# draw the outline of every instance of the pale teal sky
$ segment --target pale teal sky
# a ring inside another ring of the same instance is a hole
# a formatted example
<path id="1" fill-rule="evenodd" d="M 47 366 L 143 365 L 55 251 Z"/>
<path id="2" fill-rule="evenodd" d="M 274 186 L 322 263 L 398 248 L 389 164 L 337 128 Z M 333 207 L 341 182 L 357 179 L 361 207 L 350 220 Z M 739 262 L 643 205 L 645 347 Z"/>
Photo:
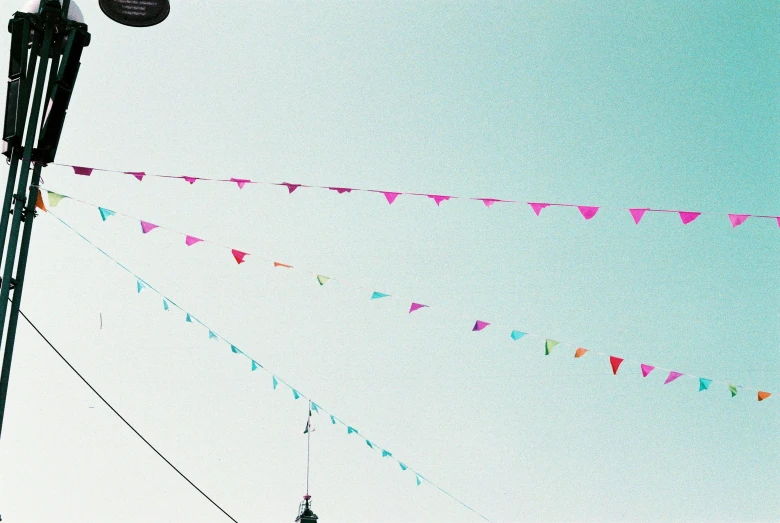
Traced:
<path id="1" fill-rule="evenodd" d="M 168 21 L 149 29 L 124 28 L 105 18 L 94 1 L 80 5 L 94 38 L 85 53 L 56 161 L 62 163 L 181 176 L 222 177 L 624 207 L 647 207 L 718 212 L 683 226 L 676 215 L 649 214 L 637 227 L 625 210 L 605 209 L 587 223 L 572 209 L 547 209 L 537 218 L 528 207 L 453 200 L 442 204 L 402 196 L 390 207 L 380 195 L 233 186 L 96 173 L 85 179 L 54 165 L 43 170 L 46 188 L 256 254 L 238 267 L 226 252 L 159 231 L 143 236 L 137 223 L 117 217 L 103 223 L 95 210 L 66 200 L 55 209 L 59 216 L 242 349 L 437 484 L 495 521 L 780 521 L 780 378 L 780 229 L 771 220 L 751 220 L 732 230 L 724 212 L 780 215 L 780 8 L 776 2 L 402 3 L 174 2 Z M 136 295 L 135 281 L 50 217 L 37 219 L 22 308 L 90 381 L 158 448 L 242 523 L 292 521 L 305 487 L 305 407 L 218 343 L 146 292 Z M 4 522 L 226 521 L 122 425 L 26 326 L 20 326 L 0 453 L 0 511 Z M 320 522 L 472 522 L 475 515 L 370 450 L 360 439 L 315 418 L 311 490 Z M 659 373 L 643 379 L 635 362 L 613 376 L 604 357 L 572 358 L 576 346 L 776 394 L 761 404 L 747 391 L 733 399 L 722 383 L 703 393 L 690 377 L 665 386 Z M 364 291 L 269 267 L 260 255 L 433 306 L 410 316 L 403 300 L 370 301 Z M 511 341 L 506 327 L 469 332 L 477 318 L 566 341 L 547 357 L 539 340 Z M 3 1 L 1 16 L 8 18 L 22 2 Z"/>

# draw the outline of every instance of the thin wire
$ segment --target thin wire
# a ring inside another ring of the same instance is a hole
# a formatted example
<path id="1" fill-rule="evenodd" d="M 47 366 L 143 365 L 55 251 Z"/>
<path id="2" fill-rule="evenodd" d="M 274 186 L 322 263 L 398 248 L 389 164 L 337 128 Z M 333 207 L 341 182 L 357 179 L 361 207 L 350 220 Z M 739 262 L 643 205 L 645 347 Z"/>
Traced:
<path id="1" fill-rule="evenodd" d="M 98 397 L 109 409 L 113 412 L 150 448 L 176 472 L 204 497 L 227 517 L 235 523 L 239 523 L 218 504 L 206 494 L 164 456 L 121 415 L 70 363 L 20 309 L 19 313 L 26 321 L 68 366 Z"/>
<path id="2" fill-rule="evenodd" d="M 312 429 L 311 422 L 311 400 L 309 400 L 308 422 L 307 425 L 307 463 L 306 486 L 306 494 L 308 497 L 309 491 L 309 481 L 310 459 L 310 438 Z"/>

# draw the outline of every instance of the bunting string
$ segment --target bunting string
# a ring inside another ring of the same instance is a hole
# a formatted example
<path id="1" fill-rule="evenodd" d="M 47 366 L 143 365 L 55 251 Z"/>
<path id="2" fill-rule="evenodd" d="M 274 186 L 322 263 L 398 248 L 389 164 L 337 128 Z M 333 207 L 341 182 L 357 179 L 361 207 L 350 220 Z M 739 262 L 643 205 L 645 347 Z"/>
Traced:
<path id="1" fill-rule="evenodd" d="M 390 206 L 399 196 L 423 197 L 433 201 L 439 207 L 443 202 L 457 199 L 481 202 L 486 209 L 496 204 L 526 204 L 536 216 L 540 216 L 542 210 L 551 207 L 563 207 L 576 208 L 584 220 L 592 220 L 601 209 L 614 209 L 622 211 L 628 211 L 635 224 L 639 224 L 646 213 L 670 213 L 678 215 L 683 226 L 690 224 L 702 215 L 715 215 L 729 218 L 728 222 L 733 229 L 743 224 L 750 218 L 774 220 L 780 229 L 780 215 L 769 215 L 700 211 L 661 209 L 646 207 L 632 207 L 600 206 L 566 203 L 526 201 L 488 197 L 474 197 L 414 192 L 392 191 L 351 187 L 324 186 L 285 182 L 259 181 L 246 178 L 219 178 L 188 176 L 177 176 L 147 173 L 142 171 L 122 171 L 92 167 L 79 166 L 56 163 L 52 164 L 70 168 L 75 175 L 90 176 L 95 172 L 117 173 L 132 176 L 141 182 L 146 177 L 184 180 L 187 184 L 192 185 L 198 181 L 209 182 L 234 183 L 241 190 L 248 184 L 285 187 L 290 195 L 299 189 L 319 189 L 344 194 L 359 192 L 381 194 Z"/>
<path id="2" fill-rule="evenodd" d="M 474 322 L 471 332 L 481 332 L 489 327 L 505 329 L 513 341 L 525 340 L 533 338 L 543 342 L 544 354 L 550 356 L 556 347 L 568 347 L 574 350 L 574 358 L 581 358 L 587 354 L 598 356 L 605 359 L 609 362 L 612 373 L 616 376 L 620 367 L 632 366 L 639 369 L 645 378 L 653 372 L 667 374 L 664 386 L 682 377 L 693 379 L 699 386 L 699 391 L 709 390 L 712 383 L 725 387 L 734 398 L 740 390 L 755 393 L 758 401 L 762 401 L 771 396 L 771 392 L 764 391 L 735 384 L 729 381 L 715 380 L 637 361 L 630 360 L 595 350 L 585 348 L 572 343 L 557 341 L 544 335 L 517 329 L 513 326 L 474 318 L 462 313 L 458 314 L 442 306 L 436 306 L 436 310 L 446 310 L 452 315 Z M 372 290 L 368 287 L 346 280 L 329 277 L 310 270 L 297 268 L 292 265 L 276 261 L 271 258 L 255 255 L 171 229 L 122 213 L 111 210 L 61 194 L 42 189 L 48 192 L 50 208 L 58 205 L 62 200 L 67 199 L 97 208 L 102 220 L 106 221 L 109 216 L 118 215 L 139 222 L 144 235 L 158 228 L 169 231 L 184 237 L 186 246 L 191 246 L 201 242 L 210 244 L 230 251 L 237 264 L 245 263 L 247 255 L 284 269 L 300 270 L 314 277 L 321 287 L 330 282 L 336 282 L 370 293 L 370 301 L 387 298 L 410 302 L 408 314 L 430 307 L 430 305 L 408 300 L 400 296 Z M 140 278 L 136 283 L 139 294 L 144 287 Z M 45 207 L 40 199 L 38 207 L 45 211 Z M 164 301 L 163 306 L 167 309 L 168 305 Z M 189 314 L 186 321 L 191 321 Z"/>
<path id="3" fill-rule="evenodd" d="M 302 392 L 285 379 L 263 365 L 245 351 L 234 344 L 153 286 L 133 271 L 113 257 L 55 214 L 49 211 L 50 215 L 80 238 L 130 275 L 136 280 L 138 294 L 144 290 L 148 290 L 159 296 L 162 301 L 164 311 L 168 311 L 172 307 L 185 315 L 185 321 L 191 323 L 200 325 L 207 332 L 209 340 L 216 340 L 223 343 L 230 348 L 231 353 L 246 359 L 249 364 L 250 372 L 258 371 L 263 372 L 270 376 L 273 390 L 277 390 L 281 386 L 289 390 L 294 401 L 304 399 L 309 403 L 312 412 L 323 416 L 333 425 L 339 425 L 346 428 L 346 435 L 355 435 L 370 449 L 376 452 L 379 456 L 395 463 L 402 472 L 409 472 L 414 475 L 416 485 L 420 487 L 424 481 L 485 521 L 491 521 L 485 516 L 452 494 L 442 488 L 424 476 L 418 471 L 396 457 L 388 450 L 367 437 L 352 425 L 343 420 Z"/>

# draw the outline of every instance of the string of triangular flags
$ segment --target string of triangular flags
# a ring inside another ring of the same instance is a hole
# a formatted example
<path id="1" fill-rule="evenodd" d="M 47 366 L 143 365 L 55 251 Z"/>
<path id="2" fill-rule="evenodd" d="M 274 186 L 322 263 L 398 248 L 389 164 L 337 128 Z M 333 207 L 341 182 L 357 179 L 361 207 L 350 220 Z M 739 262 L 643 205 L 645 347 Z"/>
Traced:
<path id="1" fill-rule="evenodd" d="M 647 213 L 670 213 L 677 214 L 684 225 L 691 223 L 702 215 L 714 215 L 727 216 L 732 228 L 736 228 L 751 218 L 769 219 L 775 221 L 780 229 L 780 215 L 769 215 L 717 212 L 658 209 L 646 207 L 636 207 L 630 208 L 607 206 L 582 205 L 578 204 L 531 201 L 525 201 L 487 197 L 472 197 L 416 192 L 388 191 L 384 190 L 347 187 L 308 185 L 300 183 L 257 181 L 245 178 L 216 178 L 189 176 L 178 176 L 151 174 L 141 171 L 119 171 L 115 170 L 55 163 L 55 165 L 71 168 L 76 175 L 89 176 L 96 171 L 130 175 L 142 182 L 146 176 L 170 179 L 181 179 L 191 185 L 198 181 L 235 183 L 240 190 L 247 184 L 255 184 L 285 187 L 290 195 L 298 189 L 321 189 L 342 194 L 357 192 L 364 192 L 382 194 L 390 206 L 399 196 L 425 197 L 431 200 L 438 206 L 445 201 L 458 199 L 481 202 L 487 209 L 496 204 L 527 204 L 537 217 L 547 207 L 561 207 L 576 208 L 586 221 L 595 217 L 599 210 L 607 208 L 628 211 L 637 226 Z"/>
<path id="2" fill-rule="evenodd" d="M 517 341 L 522 339 L 535 338 L 544 342 L 544 355 L 551 355 L 554 348 L 560 345 L 569 347 L 574 350 L 574 358 L 581 358 L 586 354 L 597 355 L 608 360 L 613 374 L 616 376 L 621 365 L 627 366 L 633 365 L 641 371 L 643 377 L 648 377 L 653 371 L 665 373 L 664 386 L 682 377 L 692 378 L 697 382 L 699 391 L 709 390 L 712 384 L 721 385 L 728 389 L 732 397 L 736 397 L 740 390 L 754 392 L 759 402 L 771 396 L 771 392 L 745 387 L 728 381 L 714 380 L 637 361 L 630 360 L 598 351 L 581 347 L 575 344 L 557 341 L 540 334 L 519 330 L 512 326 L 495 322 L 477 319 L 461 314 L 455 315 L 474 322 L 471 332 L 480 332 L 489 327 L 507 329 L 510 339 Z M 64 198 L 97 208 L 102 220 L 106 221 L 110 216 L 118 215 L 139 222 L 143 234 L 147 234 L 155 229 L 163 229 L 185 237 L 186 246 L 191 246 L 201 242 L 212 244 L 221 248 L 230 250 L 237 264 L 243 263 L 250 254 L 242 251 L 155 224 L 87 202 L 58 193 L 47 191 L 50 207 L 56 207 Z M 309 270 L 298 269 L 314 276 L 320 287 L 331 281 L 350 286 L 370 292 L 370 300 L 389 298 L 405 300 L 399 296 L 373 290 L 365 286 L 344 280 L 332 278 Z M 276 261 L 267 257 L 251 255 L 283 269 L 297 269 L 292 265 Z M 409 307 L 408 313 L 431 307 L 430 305 L 412 301 Z M 45 210 L 42 198 L 38 197 L 38 207 Z M 435 306 L 440 310 L 447 310 L 447 307 Z"/>
<path id="3" fill-rule="evenodd" d="M 368 448 L 385 458 L 396 463 L 401 471 L 408 471 L 414 475 L 416 485 L 420 486 L 424 482 L 435 488 L 478 516 L 486 521 L 491 521 L 473 508 L 437 485 L 427 478 L 420 472 L 399 459 L 391 452 L 359 432 L 352 424 L 346 422 L 302 392 L 277 374 L 264 366 L 244 350 L 238 347 L 216 331 L 144 280 L 136 273 L 107 253 L 66 222 L 53 213 L 48 214 L 57 219 L 60 223 L 129 274 L 135 279 L 137 293 L 148 290 L 158 295 L 162 302 L 162 311 L 169 311 L 173 308 L 183 313 L 185 322 L 199 325 L 205 329 L 209 340 L 223 341 L 233 354 L 243 357 L 248 361 L 250 370 L 264 372 L 270 376 L 273 390 L 283 387 L 289 389 L 293 400 L 305 399 L 310 403 L 312 411 L 323 416 L 332 425 L 340 425 L 346 428 L 346 435 L 355 435 L 363 441 Z"/>

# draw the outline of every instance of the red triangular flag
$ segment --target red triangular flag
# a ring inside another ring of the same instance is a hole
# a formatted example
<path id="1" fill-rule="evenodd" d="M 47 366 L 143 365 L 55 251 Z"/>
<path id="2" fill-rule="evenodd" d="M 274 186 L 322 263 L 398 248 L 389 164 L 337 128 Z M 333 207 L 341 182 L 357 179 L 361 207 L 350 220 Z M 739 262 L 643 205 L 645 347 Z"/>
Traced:
<path id="1" fill-rule="evenodd" d="M 771 393 L 769 392 L 762 391 L 758 391 L 757 397 L 758 399 L 758 401 L 762 401 L 767 398 L 771 396 Z"/>
<path id="2" fill-rule="evenodd" d="M 614 375 L 616 375 L 619 367 L 624 360 L 621 358 L 613 356 L 610 356 L 610 362 L 613 372 Z"/>
<path id="3" fill-rule="evenodd" d="M 585 355 L 588 351 L 587 349 L 583 348 L 577 348 L 574 356 L 576 358 L 580 358 Z"/>
<path id="4" fill-rule="evenodd" d="M 235 249 L 231 249 L 231 251 L 237 263 L 240 264 L 244 262 L 244 257 L 248 255 L 249 254 Z"/>

